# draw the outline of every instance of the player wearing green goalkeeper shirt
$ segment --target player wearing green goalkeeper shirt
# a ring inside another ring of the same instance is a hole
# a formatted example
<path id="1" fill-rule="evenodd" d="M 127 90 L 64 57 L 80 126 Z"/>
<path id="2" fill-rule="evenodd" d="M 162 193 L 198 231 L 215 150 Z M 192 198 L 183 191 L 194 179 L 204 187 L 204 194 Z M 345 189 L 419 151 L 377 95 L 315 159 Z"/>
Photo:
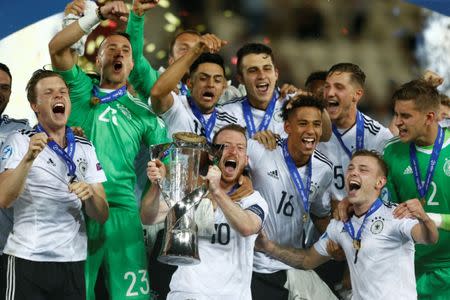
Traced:
<path id="1" fill-rule="evenodd" d="M 438 125 L 437 116 L 439 109 L 439 97 L 436 89 L 424 81 L 414 80 L 403 85 L 394 93 L 393 98 L 395 105 L 395 124 L 399 130 L 399 136 L 389 141 L 384 150 L 384 158 L 389 168 L 388 187 L 391 200 L 400 204 L 396 211 L 396 216 L 406 217 L 405 208 L 409 204 L 409 200 L 417 198 L 421 200 L 425 210 L 436 223 L 439 229 L 439 240 L 437 244 L 428 246 L 416 245 L 415 261 L 417 288 L 419 299 L 429 299 L 438 300 L 449 299 L 450 291 L 450 135 L 449 129 L 443 129 Z"/>
<path id="2" fill-rule="evenodd" d="M 99 49 L 96 64 L 100 77 L 99 81 L 91 79 L 76 65 L 70 51 L 70 46 L 77 41 L 103 18 L 124 20 L 129 11 L 123 1 L 112 1 L 107 3 L 94 13 L 88 13 L 58 33 L 49 44 L 49 48 L 53 66 L 64 78 L 69 86 L 72 103 L 72 112 L 68 124 L 82 127 L 88 138 L 92 140 L 96 148 L 99 160 L 106 173 L 107 181 L 104 185 L 110 209 L 109 219 L 103 226 L 92 220 L 87 219 L 88 247 L 88 258 L 86 262 L 86 279 L 87 299 L 95 299 L 94 288 L 100 266 L 104 267 L 107 287 L 112 299 L 149 299 L 151 294 L 147 271 L 147 261 L 139 213 L 134 194 L 134 187 L 136 179 L 133 163 L 135 157 L 142 143 L 148 145 L 167 142 L 166 131 L 163 122 L 150 112 L 145 99 L 136 98 L 128 92 L 127 79 L 134 66 L 130 42 L 125 34 L 113 34 L 105 39 Z M 141 77 L 149 76 L 148 72 Z"/>

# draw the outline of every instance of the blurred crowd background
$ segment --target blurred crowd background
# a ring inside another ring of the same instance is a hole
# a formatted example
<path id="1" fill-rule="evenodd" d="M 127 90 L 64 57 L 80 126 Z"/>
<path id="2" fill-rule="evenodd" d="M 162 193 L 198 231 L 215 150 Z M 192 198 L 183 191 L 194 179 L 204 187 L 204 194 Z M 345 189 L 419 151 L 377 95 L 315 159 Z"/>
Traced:
<path id="1" fill-rule="evenodd" d="M 167 66 L 169 42 L 176 32 L 183 29 L 194 29 L 203 33 L 211 32 L 230 42 L 221 53 L 225 58 L 228 78 L 236 84 L 235 67 L 236 59 L 234 55 L 239 47 L 247 42 L 254 41 L 266 43 L 274 50 L 276 62 L 280 75 L 280 83 L 291 83 L 301 88 L 307 76 L 313 71 L 326 70 L 332 65 L 339 62 L 350 62 L 358 64 L 367 75 L 366 92 L 360 104 L 361 110 L 383 123 L 387 125 L 391 118 L 392 109 L 390 99 L 392 92 L 399 84 L 420 76 L 424 69 L 431 66 L 429 55 L 436 52 L 423 47 L 426 42 L 424 34 L 433 16 L 449 23 L 448 18 L 402 0 L 385 0 L 381 1 L 365 0 L 226 0 L 160 0 L 159 7 L 147 13 L 145 24 L 145 40 L 144 53 L 154 67 Z M 80 61 L 84 69 L 94 71 L 93 65 L 97 48 L 106 33 L 123 29 L 127 25 L 104 21 L 88 39 L 85 57 Z M 59 24 L 48 30 L 50 37 L 59 30 Z M 450 33 L 449 38 L 437 37 L 438 42 L 444 46 L 446 40 L 450 42 Z M 41 54 L 38 58 L 49 64 L 49 57 Z M 0 61 L 5 44 L 0 42 Z M 58 1 L 62 11 L 66 3 Z M 439 64 L 446 67 L 449 63 L 444 61 Z M 46 47 L 48 42 L 43 39 L 41 43 Z M 450 32 L 449 26 L 441 30 Z M 22 97 L 23 91 L 14 95 Z M 26 51 L 33 51 L 32 47 Z M 26 76 L 30 76 L 32 69 Z M 13 72 L 18 72 L 12 67 Z"/>

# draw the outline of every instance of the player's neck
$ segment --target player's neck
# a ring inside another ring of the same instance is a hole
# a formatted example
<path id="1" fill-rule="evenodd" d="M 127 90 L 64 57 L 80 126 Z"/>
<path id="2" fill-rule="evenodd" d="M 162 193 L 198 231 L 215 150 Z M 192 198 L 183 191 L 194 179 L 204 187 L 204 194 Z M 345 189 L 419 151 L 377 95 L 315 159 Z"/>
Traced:
<path id="1" fill-rule="evenodd" d="M 414 142 L 416 145 L 421 146 L 429 146 L 433 145 L 435 141 L 438 134 L 438 124 L 434 123 L 433 124 L 429 126 L 424 130 L 425 134 L 423 135 L 418 137 Z"/>
<path id="2" fill-rule="evenodd" d="M 107 89 L 116 90 L 120 88 L 125 85 L 126 85 L 127 82 L 126 81 L 122 82 L 113 82 L 106 79 L 102 78 L 99 86 L 100 88 Z"/>
<path id="3" fill-rule="evenodd" d="M 229 193 L 238 182 L 238 180 L 236 180 L 232 182 L 226 182 L 222 180 L 220 182 L 220 186 L 224 193 Z"/>
<path id="4" fill-rule="evenodd" d="M 266 110 L 270 102 L 266 101 L 261 101 L 252 97 L 248 97 L 250 98 L 248 99 L 251 106 L 260 110 Z"/>
<path id="5" fill-rule="evenodd" d="M 65 126 L 63 127 L 58 127 L 52 128 L 52 127 L 45 124 L 41 124 L 42 127 L 48 135 L 50 137 L 57 143 L 60 147 L 65 148 L 66 144 L 66 130 Z"/>
<path id="6" fill-rule="evenodd" d="M 356 116 L 357 112 L 356 107 L 352 108 L 348 111 L 348 114 L 342 116 L 334 121 L 334 125 L 338 128 L 341 129 L 346 130 L 352 127 L 356 122 Z"/>
<path id="7" fill-rule="evenodd" d="M 297 168 L 301 167 L 307 164 L 311 156 L 312 155 L 305 155 L 298 151 L 293 143 L 289 141 L 289 137 L 288 139 L 288 151 Z"/>
<path id="8" fill-rule="evenodd" d="M 366 214 L 372 205 L 377 199 L 377 197 L 376 197 L 371 200 L 368 200 L 364 202 L 356 204 L 356 202 L 353 206 L 354 208 L 354 212 L 355 216 L 360 217 Z"/>

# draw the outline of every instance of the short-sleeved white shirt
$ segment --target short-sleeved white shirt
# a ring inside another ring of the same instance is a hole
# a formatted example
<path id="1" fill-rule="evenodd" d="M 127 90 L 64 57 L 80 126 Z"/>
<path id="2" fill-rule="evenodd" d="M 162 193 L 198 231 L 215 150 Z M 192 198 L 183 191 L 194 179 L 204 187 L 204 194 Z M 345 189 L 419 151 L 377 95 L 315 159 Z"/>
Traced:
<path id="1" fill-rule="evenodd" d="M 252 273 L 253 253 L 254 245 L 257 234 L 244 237 L 234 230 L 228 222 L 219 206 L 215 211 L 215 223 L 216 233 L 209 239 L 199 238 L 199 253 L 201 261 L 200 264 L 191 266 L 179 266 L 173 275 L 170 285 L 170 293 L 167 299 L 194 299 L 198 300 L 203 299 L 221 299 L 225 300 L 232 299 L 251 299 L 251 293 L 250 286 Z M 257 215 L 261 217 L 263 223 L 268 214 L 268 208 L 266 202 L 257 191 L 247 197 L 236 203 L 243 209 L 248 209 L 254 212 L 257 211 Z"/>
<path id="2" fill-rule="evenodd" d="M 253 140 L 248 140 L 249 167 L 254 189 L 259 191 L 268 204 L 269 208 L 269 215 L 265 224 L 264 229 L 270 239 L 282 245 L 301 248 L 302 244 L 304 227 L 303 216 L 305 212 L 304 206 L 286 165 L 282 151 L 281 140 L 278 141 L 277 149 L 271 151 L 266 149 L 260 144 Z M 317 150 L 312 154 L 312 173 L 310 190 L 309 194 L 310 212 L 320 218 L 330 214 L 330 202 L 329 187 L 332 181 L 332 163 Z M 256 252 L 254 259 L 254 271 L 261 273 L 273 273 L 277 271 L 289 269 L 289 266 L 261 252 Z M 297 169 L 304 183 L 306 177 L 307 167 L 303 166 Z"/>
<path id="3" fill-rule="evenodd" d="M 173 98 L 173 105 L 165 112 L 159 115 L 165 122 L 170 136 L 174 133 L 179 132 L 189 132 L 204 136 L 205 136 L 205 130 L 199 120 L 195 116 L 189 104 L 187 97 L 183 95 L 178 95 L 171 91 Z M 212 139 L 215 133 L 225 125 L 237 123 L 237 119 L 224 110 L 217 106 L 217 117 L 216 122 L 210 137 Z M 202 114 L 207 122 L 212 114 Z"/>
<path id="4" fill-rule="evenodd" d="M 286 99 L 277 99 L 273 115 L 267 129 L 271 131 L 276 134 L 278 134 L 283 138 L 288 137 L 284 129 L 284 122 L 282 116 L 282 107 Z M 242 106 L 242 102 L 247 98 L 242 97 L 240 98 L 234 99 L 221 106 L 221 109 L 225 111 L 230 114 L 237 119 L 236 123 L 240 125 L 246 129 L 247 126 L 244 115 Z M 253 119 L 256 130 L 260 125 L 266 112 L 265 110 L 261 110 L 254 107 L 250 106 Z"/>
<path id="5" fill-rule="evenodd" d="M 28 121 L 25 119 L 14 119 L 10 118 L 6 115 L 2 115 L 0 118 L 0 150 L 2 146 L 8 135 L 16 131 L 29 128 Z M 12 229 L 13 225 L 13 208 L 7 208 L 5 209 L 0 209 L 0 256 L 3 252 L 3 249 L 6 243 L 9 234 Z"/>
<path id="6" fill-rule="evenodd" d="M 6 244 L 4 253 L 33 261 L 47 261 L 60 262 L 81 261 L 86 259 L 87 251 L 87 241 L 85 223 L 82 211 L 82 201 L 73 193 L 69 193 L 68 186 L 70 179 L 65 162 L 49 147 L 45 147 L 35 160 L 28 174 L 23 191 L 13 204 L 14 214 L 14 225 Z M 84 181 L 90 184 L 104 182 L 106 178 L 96 156 L 94 147 L 88 140 L 75 136 L 76 146 L 73 160 L 76 166 L 76 175 L 79 181 Z M 0 171 L 16 168 L 28 150 L 30 137 L 37 132 L 33 130 L 23 131 L 9 135 L 4 144 L 0 165 Z"/>
<path id="7" fill-rule="evenodd" d="M 329 256 L 326 249 L 328 239 L 336 242 L 344 249 L 350 271 L 353 295 L 352 299 L 356 300 L 363 299 L 383 299 L 402 300 L 417 299 L 414 266 L 414 243 L 411 233 L 413 227 L 419 221 L 410 219 L 394 219 L 392 212 L 394 208 L 383 205 L 367 218 L 365 226 L 361 235 L 361 244 L 356 263 L 354 263 L 355 253 L 350 235 L 344 229 L 344 223 L 332 219 L 326 231 L 314 246 L 318 253 L 323 256 Z M 364 216 L 360 217 L 353 216 L 351 220 L 356 234 L 364 220 Z"/>
<path id="8" fill-rule="evenodd" d="M 319 143 L 317 149 L 327 156 L 333 163 L 333 174 L 334 178 L 332 186 L 332 193 L 336 200 L 341 200 L 346 196 L 344 180 L 345 175 L 350 159 L 350 158 L 342 147 L 337 137 L 333 133 L 329 141 Z M 373 119 L 363 114 L 362 114 L 364 122 L 364 148 L 370 150 L 375 150 L 382 153 L 386 142 L 393 136 L 389 129 L 386 128 Z M 356 150 L 356 124 L 346 131 L 339 130 L 342 135 L 342 139 L 348 149 L 352 152 Z"/>

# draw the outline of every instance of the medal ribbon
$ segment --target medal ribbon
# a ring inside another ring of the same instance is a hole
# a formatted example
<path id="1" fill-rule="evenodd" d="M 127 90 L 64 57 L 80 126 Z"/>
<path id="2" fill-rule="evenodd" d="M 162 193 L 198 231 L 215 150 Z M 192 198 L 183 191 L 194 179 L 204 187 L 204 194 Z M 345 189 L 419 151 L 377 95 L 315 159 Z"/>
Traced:
<path id="1" fill-rule="evenodd" d="M 356 118 L 356 150 L 364 149 L 364 121 L 362 115 L 359 111 L 357 111 Z M 352 154 L 352 153 L 342 140 L 342 136 L 339 132 L 336 126 L 333 123 L 332 128 L 332 130 L 342 147 L 348 156 L 351 158 Z"/>
<path id="2" fill-rule="evenodd" d="M 211 135 L 215 125 L 217 117 L 217 111 L 214 107 L 214 109 L 207 123 L 202 113 L 199 108 L 196 104 L 191 97 L 187 97 L 188 101 L 189 104 L 194 115 L 198 120 L 201 124 L 205 130 L 205 134 L 208 142 L 212 142 L 212 138 Z"/>
<path id="3" fill-rule="evenodd" d="M 72 177 L 71 182 L 76 178 L 75 172 L 76 170 L 76 166 L 73 160 L 74 155 L 76 146 L 74 134 L 70 127 L 66 127 L 66 133 L 65 135 L 67 143 L 67 152 L 61 147 L 53 140 L 52 140 L 47 143 L 50 148 L 64 161 L 68 169 L 68 176 Z M 36 131 L 40 133 L 42 132 L 47 133 L 39 123 L 36 127 Z"/>
<path id="4" fill-rule="evenodd" d="M 101 104 L 108 103 L 116 100 L 122 96 L 126 94 L 127 90 L 127 86 L 125 85 L 120 88 L 109 93 L 103 96 L 99 96 L 99 94 L 100 92 L 98 87 L 96 86 L 93 87 L 93 95 L 99 99 Z"/>
<path id="5" fill-rule="evenodd" d="M 361 240 L 361 236 L 367 220 L 369 216 L 376 212 L 383 203 L 380 198 L 376 198 L 378 199 L 374 202 L 366 213 L 360 228 L 355 237 L 355 231 L 350 218 L 348 221 L 344 222 L 344 227 L 345 229 L 352 239 L 354 241 L 360 242 Z"/>
<path id="6" fill-rule="evenodd" d="M 187 96 L 188 96 L 189 92 L 189 90 L 186 84 L 185 84 L 181 82 L 180 83 L 180 95 Z"/>
<path id="7" fill-rule="evenodd" d="M 444 142 L 445 131 L 439 125 L 438 130 L 438 134 L 435 140 L 433 148 L 428 166 L 425 181 L 423 185 L 422 182 L 419 168 L 418 164 L 417 155 L 414 142 L 410 144 L 410 161 L 412 168 L 417 190 L 419 194 L 420 198 L 425 199 L 427 193 L 433 177 L 438 158 Z"/>
<path id="8" fill-rule="evenodd" d="M 309 160 L 307 165 L 307 169 L 306 188 L 303 184 L 301 177 L 295 164 L 287 148 L 287 138 L 283 142 L 283 155 L 290 174 L 293 181 L 295 185 L 303 204 L 304 209 L 306 214 L 309 214 L 309 194 L 311 182 L 312 170 L 312 156 Z"/>
<path id="9" fill-rule="evenodd" d="M 242 102 L 242 106 L 245 122 L 246 122 L 247 132 L 250 138 L 257 132 L 262 131 L 267 129 L 272 118 L 275 110 L 276 102 L 279 97 L 279 93 L 275 90 L 273 94 L 272 98 L 266 110 L 262 120 L 256 132 L 256 127 L 254 123 L 253 116 L 251 111 L 251 107 L 247 96 Z"/>

